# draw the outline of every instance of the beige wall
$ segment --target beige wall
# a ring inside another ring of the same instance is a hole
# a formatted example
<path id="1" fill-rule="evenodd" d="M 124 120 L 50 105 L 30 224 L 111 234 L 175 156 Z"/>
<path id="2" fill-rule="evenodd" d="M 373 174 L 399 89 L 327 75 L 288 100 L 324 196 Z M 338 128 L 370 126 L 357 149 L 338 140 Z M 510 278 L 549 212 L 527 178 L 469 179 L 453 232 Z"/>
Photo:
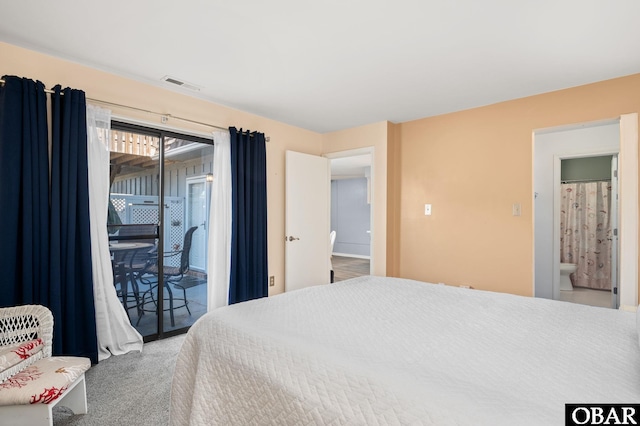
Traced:
<path id="1" fill-rule="evenodd" d="M 366 147 L 375 147 L 374 218 L 374 242 L 375 274 L 399 276 L 435 282 L 472 285 L 477 288 L 526 295 L 532 295 L 533 256 L 532 129 L 613 118 L 625 113 L 640 111 L 640 74 L 465 111 L 398 124 L 382 122 L 322 135 L 171 91 L 0 42 L 1 73 L 40 79 L 49 87 L 58 84 L 84 90 L 88 97 L 187 118 L 226 127 L 230 125 L 263 132 L 272 139 L 267 145 L 269 273 L 276 276 L 276 286 L 269 289 L 271 295 L 284 291 L 284 154 L 286 149 L 318 155 Z M 160 124 L 160 117 L 125 109 L 111 108 L 114 114 Z M 212 129 L 171 119 L 167 124 L 177 128 L 205 131 Z M 511 216 L 512 203 L 522 203 L 522 217 Z M 433 205 L 433 216 L 423 215 L 425 202 Z"/>
<path id="2" fill-rule="evenodd" d="M 85 91 L 87 97 L 176 116 L 224 127 L 232 126 L 262 132 L 271 139 L 267 146 L 268 202 L 268 238 L 269 274 L 275 276 L 276 285 L 270 288 L 270 295 L 284 291 L 284 174 L 285 149 L 318 155 L 322 153 L 322 135 L 233 109 L 119 76 L 0 42 L 1 74 L 6 75 L 15 75 L 42 81 L 47 88 L 57 84 Z M 117 115 L 159 124 L 161 117 L 122 108 L 108 107 Z M 168 125 L 176 128 L 207 132 L 213 129 L 169 118 Z"/>
<path id="3" fill-rule="evenodd" d="M 373 275 L 386 276 L 387 260 L 387 151 L 388 129 L 391 124 L 385 121 L 340 131 L 323 134 L 323 154 L 332 156 L 338 153 L 361 148 L 373 148 L 372 175 L 372 194 L 373 206 L 371 251 L 373 260 Z"/>
<path id="4" fill-rule="evenodd" d="M 394 242 L 393 273 L 403 277 L 459 285 L 466 284 L 482 289 L 532 296 L 533 284 L 533 237 L 532 130 L 574 123 L 616 118 L 622 114 L 640 111 L 640 73 L 631 76 L 459 112 L 402 123 L 394 146 L 389 186 L 399 191 L 399 203 L 389 206 L 398 222 L 391 230 L 390 237 Z M 522 203 L 522 216 L 512 216 L 513 203 Z M 424 203 L 432 204 L 433 216 L 424 216 Z"/>

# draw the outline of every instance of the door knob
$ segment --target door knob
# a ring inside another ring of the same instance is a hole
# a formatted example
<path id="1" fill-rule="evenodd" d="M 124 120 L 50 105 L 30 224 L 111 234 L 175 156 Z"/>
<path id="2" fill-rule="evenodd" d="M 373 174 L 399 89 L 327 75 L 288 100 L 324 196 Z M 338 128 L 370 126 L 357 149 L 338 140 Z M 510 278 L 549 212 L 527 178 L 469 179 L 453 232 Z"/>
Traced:
<path id="1" fill-rule="evenodd" d="M 301 239 L 296 237 L 290 236 L 288 237 L 288 241 L 291 241 L 289 242 L 296 240 L 297 240 Z"/>

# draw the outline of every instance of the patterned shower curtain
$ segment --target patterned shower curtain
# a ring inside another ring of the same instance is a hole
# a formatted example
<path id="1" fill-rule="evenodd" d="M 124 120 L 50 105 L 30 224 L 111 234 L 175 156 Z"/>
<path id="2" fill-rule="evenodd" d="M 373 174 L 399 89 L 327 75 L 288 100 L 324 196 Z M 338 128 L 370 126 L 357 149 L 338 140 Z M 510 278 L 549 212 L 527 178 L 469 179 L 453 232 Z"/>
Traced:
<path id="1" fill-rule="evenodd" d="M 610 202 L 611 187 L 610 182 L 600 181 L 596 182 L 561 184 L 561 262 L 578 264 L 573 279 L 573 286 L 607 290 L 611 290 L 611 245 Z"/>

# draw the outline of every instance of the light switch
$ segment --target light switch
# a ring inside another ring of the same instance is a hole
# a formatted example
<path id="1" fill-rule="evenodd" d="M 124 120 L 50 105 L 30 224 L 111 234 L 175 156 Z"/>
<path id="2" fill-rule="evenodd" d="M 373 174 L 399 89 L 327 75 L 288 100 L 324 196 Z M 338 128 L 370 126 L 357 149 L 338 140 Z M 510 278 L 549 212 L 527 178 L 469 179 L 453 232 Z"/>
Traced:
<path id="1" fill-rule="evenodd" d="M 519 203 L 515 203 L 512 207 L 512 212 L 513 216 L 521 216 L 521 204 Z"/>
<path id="2" fill-rule="evenodd" d="M 425 204 L 425 208 L 424 213 L 426 215 L 431 215 L 431 204 Z"/>

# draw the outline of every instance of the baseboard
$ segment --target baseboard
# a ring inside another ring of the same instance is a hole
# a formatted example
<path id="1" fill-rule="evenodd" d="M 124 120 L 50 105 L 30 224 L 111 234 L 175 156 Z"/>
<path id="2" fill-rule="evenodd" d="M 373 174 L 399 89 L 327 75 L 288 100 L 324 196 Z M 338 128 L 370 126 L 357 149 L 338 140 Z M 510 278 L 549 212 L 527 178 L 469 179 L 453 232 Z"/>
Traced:
<path id="1" fill-rule="evenodd" d="M 336 252 L 332 253 L 333 256 L 348 257 L 353 258 L 366 259 L 370 260 L 370 256 L 361 255 L 342 253 L 337 253 Z"/>
<path id="2" fill-rule="evenodd" d="M 624 305 L 620 305 L 619 308 L 619 310 L 632 312 L 636 312 L 638 308 L 637 306 Z"/>

